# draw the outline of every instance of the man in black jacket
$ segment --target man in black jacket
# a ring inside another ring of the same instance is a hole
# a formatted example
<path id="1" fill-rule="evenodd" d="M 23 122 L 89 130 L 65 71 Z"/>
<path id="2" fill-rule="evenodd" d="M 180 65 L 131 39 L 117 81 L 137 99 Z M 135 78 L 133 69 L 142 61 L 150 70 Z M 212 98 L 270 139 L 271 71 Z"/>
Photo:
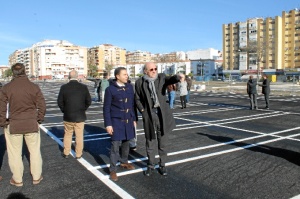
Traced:
<path id="1" fill-rule="evenodd" d="M 262 85 L 258 85 L 262 87 L 262 93 L 264 94 L 266 105 L 265 109 L 269 109 L 269 102 L 270 86 L 270 81 L 265 74 L 264 76 L 263 74 L 263 81 Z"/>
<path id="2" fill-rule="evenodd" d="M 251 75 L 250 74 L 249 79 L 247 83 L 247 92 L 249 96 L 250 102 L 250 108 L 251 110 L 256 109 L 256 110 L 258 109 L 257 102 L 257 90 L 256 88 L 257 84 L 256 80 L 253 80 L 253 76 Z"/>
<path id="3" fill-rule="evenodd" d="M 91 97 L 87 86 L 78 82 L 78 75 L 77 71 L 73 70 L 69 73 L 69 78 L 70 80 L 68 84 L 62 85 L 58 97 L 57 102 L 59 107 L 63 113 L 64 127 L 64 150 L 62 154 L 63 158 L 68 158 L 71 150 L 73 132 L 75 132 L 76 138 L 76 145 L 75 149 L 76 153 L 76 157 L 77 159 L 81 158 L 83 149 L 83 140 L 84 122 L 86 119 L 86 114 L 85 112 L 91 104 Z"/>
<path id="4" fill-rule="evenodd" d="M 154 148 L 157 139 L 158 151 L 160 158 L 159 166 L 159 170 L 162 175 L 167 175 L 167 171 L 165 166 L 167 153 L 165 148 L 167 143 L 167 134 L 171 132 L 175 127 L 175 120 L 172 114 L 172 112 L 169 106 L 166 102 L 166 89 L 168 85 L 177 83 L 183 75 L 175 75 L 171 77 L 166 77 L 166 75 L 162 73 L 160 74 L 157 73 L 157 68 L 155 64 L 151 62 L 145 64 L 144 69 L 145 75 L 139 79 L 135 83 L 135 96 L 136 104 L 138 109 L 142 114 L 143 118 L 143 122 L 146 140 L 146 150 L 148 158 L 147 170 L 145 172 L 145 176 L 150 176 L 154 170 L 155 164 L 155 152 Z"/>

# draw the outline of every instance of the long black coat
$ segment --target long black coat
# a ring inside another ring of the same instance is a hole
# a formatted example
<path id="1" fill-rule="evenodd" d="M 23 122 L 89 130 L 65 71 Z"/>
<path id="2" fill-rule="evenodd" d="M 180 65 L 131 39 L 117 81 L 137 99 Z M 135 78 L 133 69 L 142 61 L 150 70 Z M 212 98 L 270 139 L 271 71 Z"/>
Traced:
<path id="1" fill-rule="evenodd" d="M 136 90 L 135 96 L 136 104 L 138 109 L 142 114 L 143 118 L 143 122 L 145 134 L 146 139 L 151 139 L 149 140 L 155 139 L 155 133 L 152 119 L 151 115 L 152 105 L 152 100 L 150 96 L 150 92 L 149 90 L 148 83 L 141 76 L 135 83 L 135 92 Z M 158 74 L 158 78 L 154 82 L 161 111 L 162 115 L 162 119 L 161 124 L 162 126 L 161 131 L 162 135 L 171 132 L 175 127 L 175 120 L 173 117 L 173 115 L 168 103 L 166 101 L 166 87 L 171 84 L 176 84 L 179 80 L 179 76 L 175 75 L 167 78 L 165 74 Z"/>
<path id="2" fill-rule="evenodd" d="M 61 86 L 57 101 L 58 105 L 60 109 L 64 114 L 63 116 L 63 120 L 69 122 L 84 122 L 86 119 L 86 114 L 85 112 L 91 104 L 91 97 L 88 89 L 86 85 L 80 83 L 76 80 L 72 80 L 68 82 L 68 83 Z"/>
<path id="3" fill-rule="evenodd" d="M 262 88 L 262 93 L 268 95 L 270 92 L 270 80 L 266 79 L 264 79 L 262 85 L 261 84 Z"/>

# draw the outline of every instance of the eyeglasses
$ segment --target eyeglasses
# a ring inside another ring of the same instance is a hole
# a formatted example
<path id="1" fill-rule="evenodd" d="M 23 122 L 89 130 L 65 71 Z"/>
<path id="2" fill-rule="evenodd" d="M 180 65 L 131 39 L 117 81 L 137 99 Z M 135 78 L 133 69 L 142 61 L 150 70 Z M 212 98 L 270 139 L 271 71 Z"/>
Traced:
<path id="1" fill-rule="evenodd" d="M 157 71 L 157 68 L 151 68 L 149 71 L 153 72 L 151 71 Z"/>

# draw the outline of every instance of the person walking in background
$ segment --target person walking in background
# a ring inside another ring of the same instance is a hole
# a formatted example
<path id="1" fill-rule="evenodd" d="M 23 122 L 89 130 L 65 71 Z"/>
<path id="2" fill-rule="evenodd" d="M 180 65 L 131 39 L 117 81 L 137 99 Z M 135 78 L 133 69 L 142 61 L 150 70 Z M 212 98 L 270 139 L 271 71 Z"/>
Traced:
<path id="1" fill-rule="evenodd" d="M 249 95 L 250 103 L 250 108 L 251 110 L 256 109 L 256 110 L 258 109 L 257 102 L 257 90 L 256 88 L 257 84 L 256 80 L 253 80 L 253 76 L 251 75 L 250 74 L 249 79 L 247 83 L 247 94 Z"/>
<path id="2" fill-rule="evenodd" d="M 192 86 L 192 79 L 190 77 L 186 76 L 187 88 L 187 92 L 188 90 L 186 97 L 186 103 L 189 103 L 190 101 L 190 90 Z"/>
<path id="3" fill-rule="evenodd" d="M 101 80 L 100 90 L 101 94 L 101 98 L 102 102 L 104 102 L 105 96 L 105 91 L 108 86 L 109 86 L 109 82 L 108 78 L 109 80 L 109 76 L 108 74 L 104 74 L 104 77 L 102 81 Z"/>
<path id="4" fill-rule="evenodd" d="M 83 84 L 78 82 L 78 71 L 72 70 L 69 74 L 69 79 L 70 81 L 66 84 L 62 85 L 58 94 L 57 103 L 60 109 L 63 114 L 64 128 L 64 140 L 63 138 L 64 148 L 62 154 L 63 158 L 68 158 L 71 151 L 72 140 L 73 132 L 75 132 L 75 136 L 76 147 L 75 145 L 76 159 L 81 158 L 84 145 L 83 139 L 84 127 L 84 122 L 86 119 L 86 111 L 91 104 L 91 97 L 87 86 Z"/>
<path id="5" fill-rule="evenodd" d="M 176 84 L 171 84 L 167 86 L 168 96 L 169 104 L 171 109 L 174 109 L 174 104 L 176 92 Z"/>
<path id="6" fill-rule="evenodd" d="M 175 127 L 175 120 L 173 116 L 170 108 L 166 101 L 166 89 L 168 85 L 177 83 L 180 79 L 180 75 L 176 75 L 167 77 L 164 73 L 157 74 L 157 66 L 153 62 L 149 62 L 144 65 L 144 76 L 138 79 L 135 83 L 135 99 L 138 110 L 141 112 L 143 119 L 143 124 L 145 133 L 146 143 L 146 149 L 148 160 L 147 169 L 145 173 L 146 176 L 150 176 L 154 170 L 155 166 L 155 152 L 154 147 L 156 143 L 156 138 L 158 145 L 158 151 L 160 160 L 159 165 L 159 172 L 163 175 L 167 175 L 166 162 L 166 158 L 167 154 L 166 150 L 167 140 L 167 134 L 171 132 Z"/>
<path id="7" fill-rule="evenodd" d="M 131 170 L 136 169 L 133 165 L 128 163 L 129 147 L 129 141 L 135 137 L 135 128 L 137 120 L 136 110 L 135 106 L 134 97 L 134 90 L 132 85 L 128 81 L 128 76 L 126 68 L 122 67 L 119 67 L 114 70 L 115 79 L 109 86 L 105 91 L 105 97 L 103 109 L 104 123 L 107 132 L 111 137 L 110 162 L 110 179 L 114 181 L 118 181 L 117 170 L 117 162 L 120 161 L 121 162 L 120 166 L 126 169 Z M 120 146 L 121 148 L 121 157 L 120 154 Z"/>
<path id="8" fill-rule="evenodd" d="M 179 87 L 179 91 L 180 95 L 181 107 L 182 105 L 181 109 L 186 108 L 186 97 L 188 93 L 187 86 L 187 80 L 186 82 L 185 77 L 183 74 L 181 78 L 180 77 Z"/>
<path id="9" fill-rule="evenodd" d="M 262 94 L 264 94 L 264 98 L 265 98 L 266 105 L 265 109 L 269 109 L 269 102 L 270 86 L 270 81 L 265 74 L 264 76 L 263 74 L 263 83 L 260 85 L 258 85 L 262 87 Z"/>
<path id="10" fill-rule="evenodd" d="M 100 91 L 101 79 L 99 79 L 98 77 L 95 79 L 88 78 L 87 80 L 94 82 L 94 97 L 95 95 L 94 100 L 96 102 L 100 102 L 100 97 L 99 93 Z"/>
<path id="11" fill-rule="evenodd" d="M 10 169 L 13 175 L 9 184 L 19 187 L 23 186 L 23 175 L 24 167 L 22 159 L 23 139 L 25 140 L 30 156 L 30 169 L 33 179 L 32 183 L 35 185 L 40 183 L 43 179 L 42 174 L 42 158 L 40 148 L 41 141 L 40 136 L 39 124 L 43 122 L 46 110 L 46 106 L 44 97 L 39 86 L 31 82 L 26 75 L 25 66 L 21 63 L 15 63 L 11 68 L 13 74 L 13 78 L 10 82 L 3 86 L 2 90 L 0 92 L 0 126 L 4 128 L 9 164 Z"/>

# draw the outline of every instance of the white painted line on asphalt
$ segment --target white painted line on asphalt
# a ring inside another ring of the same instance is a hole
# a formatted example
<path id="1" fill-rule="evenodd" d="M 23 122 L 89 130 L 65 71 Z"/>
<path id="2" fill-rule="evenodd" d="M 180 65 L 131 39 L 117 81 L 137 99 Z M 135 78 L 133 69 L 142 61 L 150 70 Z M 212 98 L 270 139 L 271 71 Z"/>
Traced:
<path id="1" fill-rule="evenodd" d="M 178 160 L 166 163 L 166 166 L 170 166 L 188 162 L 197 160 L 211 157 L 219 155 L 225 154 L 242 150 L 254 147 L 258 147 L 257 146 L 270 143 L 275 142 L 289 138 L 300 136 L 300 132 L 299 134 L 292 135 L 285 137 L 278 138 L 266 141 L 255 143 L 257 144 L 250 144 L 242 147 L 238 147 L 231 149 L 211 153 L 193 157 L 180 160 Z M 143 168 L 118 173 L 118 176 L 122 176 L 134 173 L 137 173 L 141 171 L 141 169 L 145 171 L 147 167 L 143 167 Z M 158 165 L 155 166 L 158 167 Z"/>
<path id="2" fill-rule="evenodd" d="M 81 158 L 77 160 L 85 167 L 107 186 L 108 187 L 114 192 L 122 198 L 126 198 L 133 199 L 135 198 L 132 196 L 123 189 L 116 184 L 107 177 L 108 176 L 103 174 L 98 170 L 91 170 L 89 169 L 93 166 L 91 164 L 87 162 L 84 158 Z M 42 125 L 40 125 L 40 128 L 47 134 L 62 147 L 63 147 L 63 144 L 61 140 L 60 140 L 53 134 Z M 75 152 L 72 149 L 71 155 L 74 157 Z"/>
<path id="3" fill-rule="evenodd" d="M 208 149 L 219 147 L 221 146 L 232 145 L 232 144 L 242 142 L 256 139 L 270 136 L 277 137 L 283 139 L 293 139 L 292 137 L 286 136 L 276 136 L 277 134 L 284 133 L 297 130 L 300 129 L 300 127 L 294 127 L 296 128 L 287 129 L 280 131 L 274 132 L 269 134 L 251 131 L 254 133 L 260 134 L 261 135 L 250 137 L 244 138 L 227 142 L 221 143 L 205 146 L 189 149 L 178 151 L 167 153 L 167 156 L 172 156 L 176 155 L 181 154 L 198 151 Z M 144 158 L 133 159 L 135 160 L 129 160 L 130 163 L 138 162 L 147 160 L 149 158 L 145 157 L 142 157 Z M 111 166 L 108 164 L 103 164 L 105 165 L 94 166 L 93 170 L 94 169 L 101 169 Z M 158 154 L 157 156 L 156 154 L 155 158 L 159 158 Z M 240 129 L 236 129 L 234 130 L 238 130 Z"/>

